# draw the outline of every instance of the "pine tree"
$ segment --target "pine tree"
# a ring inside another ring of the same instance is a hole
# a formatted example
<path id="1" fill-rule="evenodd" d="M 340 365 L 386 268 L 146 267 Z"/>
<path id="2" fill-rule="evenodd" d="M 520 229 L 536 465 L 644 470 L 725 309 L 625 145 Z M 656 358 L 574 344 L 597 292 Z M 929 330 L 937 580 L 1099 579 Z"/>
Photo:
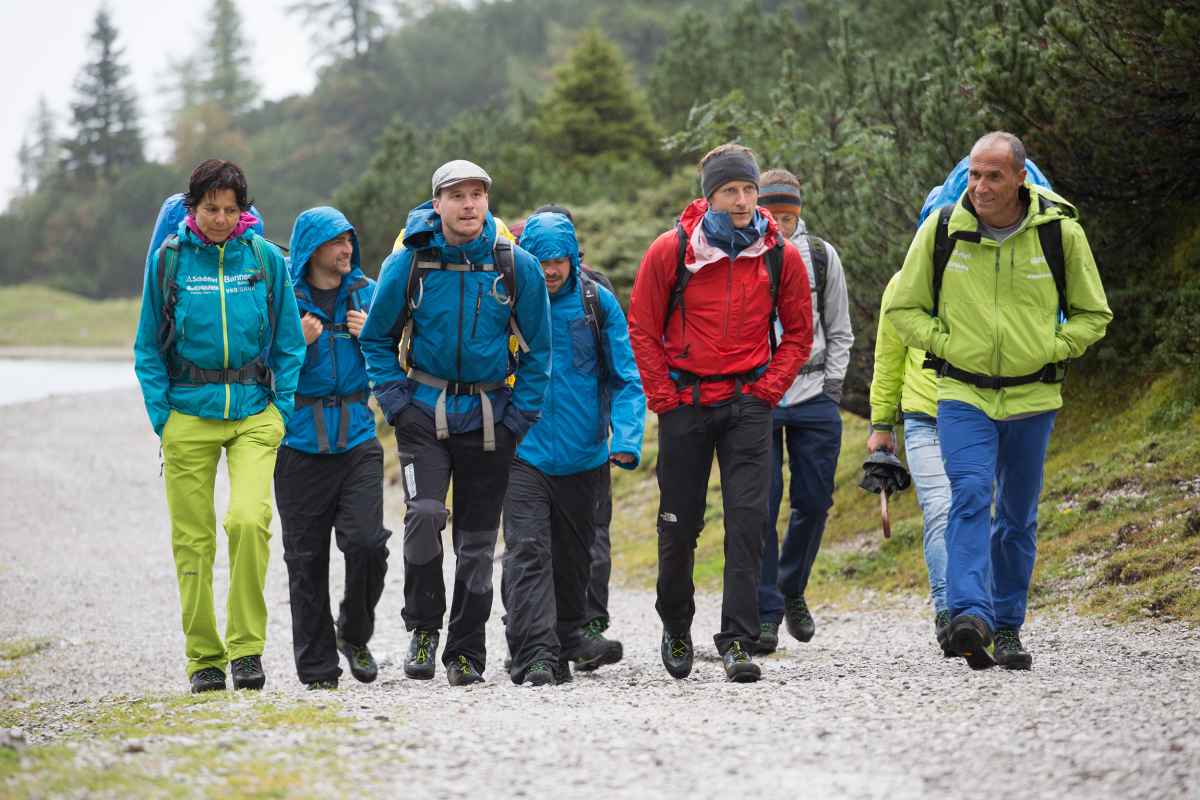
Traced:
<path id="1" fill-rule="evenodd" d="M 27 132 L 18 151 L 18 160 L 20 171 L 20 186 L 22 193 L 28 195 L 35 191 L 49 179 L 55 175 L 59 167 L 61 148 L 57 135 L 55 115 L 44 96 L 41 96 Z"/>
<path id="2" fill-rule="evenodd" d="M 233 0 L 216 0 L 213 11 L 214 25 L 201 57 L 209 59 L 203 91 L 204 99 L 220 106 L 227 114 L 235 116 L 250 109 L 258 97 L 259 88 L 250 71 L 250 57 L 253 47 L 243 33 L 241 16 Z"/>
<path id="3" fill-rule="evenodd" d="M 66 173 L 75 177 L 111 176 L 124 167 L 144 162 L 143 142 L 139 123 L 136 96 L 125 84 L 130 69 L 120 61 L 125 51 L 116 45 L 117 32 L 106 9 L 102 7 L 97 13 L 94 29 L 89 38 L 92 60 L 83 66 L 75 85 L 77 100 L 71 104 L 71 116 L 75 131 L 74 137 L 62 143 L 65 153 L 63 163 Z"/>
<path id="4" fill-rule="evenodd" d="M 539 106 L 535 126 L 537 138 L 554 154 L 565 159 L 611 154 L 624 158 L 640 157 L 657 164 L 662 158 L 660 142 L 662 134 L 652 118 L 645 98 L 633 85 L 629 66 L 616 46 L 596 28 L 585 32 L 565 63 L 555 69 L 555 84 Z"/>
<path id="5" fill-rule="evenodd" d="M 335 59 L 339 56 L 348 55 L 357 60 L 364 59 L 383 28 L 383 18 L 377 0 L 300 0 L 285 7 L 288 12 L 303 15 L 306 24 L 313 26 L 315 41 L 322 46 L 349 47 L 349 53 L 336 51 L 331 54 Z"/>

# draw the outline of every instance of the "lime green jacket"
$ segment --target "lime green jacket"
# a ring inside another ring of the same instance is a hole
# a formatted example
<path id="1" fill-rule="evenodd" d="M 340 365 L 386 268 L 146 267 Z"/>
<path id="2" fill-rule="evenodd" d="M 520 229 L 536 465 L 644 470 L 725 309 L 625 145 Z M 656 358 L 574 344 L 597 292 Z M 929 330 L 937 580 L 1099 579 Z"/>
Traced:
<path id="1" fill-rule="evenodd" d="M 1021 191 L 1032 195 L 1024 221 L 1018 231 L 1000 244 L 986 237 L 977 242 L 958 240 L 943 275 L 937 318 L 932 316 L 932 256 L 938 215 L 931 215 L 920 228 L 909 249 L 894 294 L 885 314 L 907 346 L 929 351 L 961 370 L 993 376 L 1020 376 L 1034 373 L 1048 364 L 1080 357 L 1090 345 L 1101 339 L 1112 316 L 1094 259 L 1074 207 L 1053 192 L 1026 183 Z M 958 400 L 975 406 L 995 420 L 1061 408 L 1061 384 L 1035 383 L 1001 389 L 981 389 L 947 377 L 938 381 L 938 401 Z M 1066 277 L 1066 322 L 1060 325 L 1057 292 L 1035 228 L 1060 218 Z M 978 221 L 964 193 L 950 216 L 948 234 L 978 232 Z M 1036 196 L 1040 195 L 1057 204 L 1043 210 Z"/>
<path id="2" fill-rule="evenodd" d="M 870 389 L 871 425 L 874 430 L 889 430 L 895 425 L 898 411 L 921 413 L 936 418 L 937 414 L 937 378 L 934 371 L 922 368 L 925 351 L 905 346 L 885 313 L 895 292 L 900 273 L 896 273 L 889 282 L 883 294 L 875 344 L 873 377 Z"/>

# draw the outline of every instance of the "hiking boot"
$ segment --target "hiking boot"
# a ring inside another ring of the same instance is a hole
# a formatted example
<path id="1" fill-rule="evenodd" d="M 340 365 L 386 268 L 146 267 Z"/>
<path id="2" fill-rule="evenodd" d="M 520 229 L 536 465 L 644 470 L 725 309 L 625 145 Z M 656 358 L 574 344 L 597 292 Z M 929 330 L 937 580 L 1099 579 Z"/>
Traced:
<path id="1" fill-rule="evenodd" d="M 742 683 L 756 682 L 761 678 L 761 672 L 760 667 L 753 663 L 751 656 L 739 641 L 734 641 L 723 655 L 723 662 L 728 681 Z"/>
<path id="2" fill-rule="evenodd" d="M 763 655 L 767 655 L 775 652 L 778 646 L 778 635 L 779 623 L 773 623 L 767 622 L 760 624 L 760 633 L 754 649 L 757 654 Z"/>
<path id="3" fill-rule="evenodd" d="M 367 646 L 359 646 L 351 644 L 338 637 L 336 641 L 337 648 L 346 658 L 349 664 L 351 673 L 356 680 L 363 683 L 371 683 L 376 679 L 378 671 L 376 662 Z"/>
<path id="4" fill-rule="evenodd" d="M 265 675 L 259 654 L 234 659 L 231 663 L 232 683 L 234 689 L 261 690 L 265 683 Z"/>
<path id="5" fill-rule="evenodd" d="M 602 634 L 608 625 L 603 618 L 596 618 L 582 628 L 584 638 L 596 644 L 600 651 L 600 659 L 587 661 L 577 660 L 575 667 L 577 671 L 593 671 L 602 666 L 619 662 L 623 656 L 623 646 L 620 641 L 609 639 Z"/>
<path id="6" fill-rule="evenodd" d="M 191 693 L 199 693 L 226 689 L 225 674 L 221 669 L 213 667 L 199 669 L 190 676 Z"/>
<path id="7" fill-rule="evenodd" d="M 935 617 L 935 636 L 938 644 L 941 648 L 944 657 L 949 658 L 957 655 L 951 646 L 949 633 L 951 617 L 948 610 L 938 611 Z"/>
<path id="8" fill-rule="evenodd" d="M 435 673 L 435 659 L 440 635 L 438 631 L 417 629 L 413 634 L 404 667 L 404 671 L 407 677 L 420 680 L 428 680 L 433 678 Z"/>
<path id="9" fill-rule="evenodd" d="M 785 598 L 785 616 L 786 628 L 792 637 L 803 643 L 809 642 L 815 634 L 815 622 L 802 594 L 797 596 Z"/>
<path id="10" fill-rule="evenodd" d="M 535 687 L 555 684 L 555 672 L 547 662 L 539 660 L 532 663 L 525 672 L 525 680 Z"/>
<path id="11" fill-rule="evenodd" d="M 561 657 L 554 672 L 555 684 L 562 685 L 573 682 L 573 678 L 570 660 Z"/>
<path id="12" fill-rule="evenodd" d="M 311 691 L 322 690 L 337 690 L 339 683 L 337 678 L 332 678 L 313 681 L 305 684 L 306 689 Z"/>
<path id="13" fill-rule="evenodd" d="M 458 655 L 446 666 L 448 683 L 452 686 L 464 686 L 483 682 L 484 679 L 478 670 L 466 656 Z"/>
<path id="14" fill-rule="evenodd" d="M 661 653 L 663 664 L 671 676 L 677 679 L 687 678 L 692 668 L 694 652 L 690 633 L 674 634 L 664 629 L 662 638 Z"/>
<path id="15" fill-rule="evenodd" d="M 998 629 L 995 634 L 994 641 L 994 660 L 999 666 L 1012 670 L 1030 670 L 1032 663 L 1032 655 L 1024 649 L 1018 635 L 1018 631 L 1013 629 Z"/>
<path id="16" fill-rule="evenodd" d="M 988 669 L 996 664 L 990 652 L 993 644 L 991 632 L 987 624 L 981 619 L 973 615 L 964 615 L 955 616 L 949 625 L 949 637 L 951 646 L 955 653 L 963 657 L 971 668 L 977 670 Z"/>
<path id="17" fill-rule="evenodd" d="M 597 640 L 584 635 L 579 638 L 578 642 L 572 650 L 563 654 L 567 658 L 574 662 L 576 671 L 591 671 L 595 670 L 605 663 L 605 658 L 608 652 L 605 642 L 609 641 L 601 637 Z"/>

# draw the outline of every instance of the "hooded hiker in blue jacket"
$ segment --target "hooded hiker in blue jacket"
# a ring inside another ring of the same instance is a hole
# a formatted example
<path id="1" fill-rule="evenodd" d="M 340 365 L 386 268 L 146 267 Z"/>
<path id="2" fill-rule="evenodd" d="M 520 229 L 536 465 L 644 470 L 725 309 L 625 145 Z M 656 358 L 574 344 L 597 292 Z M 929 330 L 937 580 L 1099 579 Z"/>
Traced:
<path id="1" fill-rule="evenodd" d="M 339 675 L 338 650 L 346 656 L 352 675 L 361 682 L 372 682 L 378 668 L 367 645 L 374 631 L 375 609 L 384 587 L 390 532 L 383 527 L 383 450 L 376 436 L 374 415 L 368 405 L 369 389 L 365 364 L 358 341 L 377 285 L 361 272 L 360 249 L 354 228 L 342 213 L 328 206 L 306 210 L 296 219 L 291 236 L 291 273 L 307 349 L 296 393 L 296 412 L 289 422 L 276 465 L 275 482 L 288 573 L 295 663 L 299 680 L 310 688 L 336 688 Z M 328 582 L 331 527 L 336 531 L 336 543 L 345 560 L 345 586 L 336 628 L 331 614 Z"/>
<path id="2" fill-rule="evenodd" d="M 234 688 L 260 689 L 266 681 L 261 663 L 267 620 L 263 591 L 268 561 L 271 511 L 271 476 L 304 356 L 304 341 L 294 295 L 281 252 L 254 232 L 245 176 L 237 164 L 216 159 L 203 162 L 192 173 L 186 198 L 187 216 L 148 260 L 135 349 L 135 367 L 152 427 L 161 438 L 165 486 L 182 610 L 189 678 L 194 693 L 225 688 L 225 664 L 231 663 Z M 224 523 L 229 542 L 229 598 L 224 642 L 217 629 L 212 587 L 216 537 L 214 486 L 222 449 L 226 454 L 231 491 Z"/>
<path id="3" fill-rule="evenodd" d="M 506 631 L 511 658 L 510 676 L 515 683 L 552 684 L 570 680 L 570 659 L 582 670 L 617 661 L 622 657 L 618 643 L 583 634 L 588 618 L 587 595 L 595 510 L 605 487 L 608 461 L 631 470 L 639 464 L 646 401 L 629 341 L 627 323 L 613 294 L 581 273 L 578 241 L 571 221 L 560 213 L 539 213 L 527 220 L 519 244 L 540 260 L 551 302 L 553 364 L 542 416 L 516 450 L 504 507 L 505 554 L 502 590 L 506 608 Z"/>
<path id="4" fill-rule="evenodd" d="M 492 179 L 478 165 L 457 159 L 438 168 L 432 179 L 433 200 L 408 214 L 403 249 L 385 259 L 375 300 L 360 339 L 373 391 L 389 423 L 395 426 L 407 508 L 404 539 L 405 591 L 404 621 L 413 634 L 404 670 L 410 678 L 432 679 L 440 629 L 446 609 L 441 533 L 450 514 L 444 502 L 452 476 L 455 488 L 452 540 L 457 561 L 448 637 L 442 657 L 451 686 L 480 682 L 485 662 L 484 626 L 491 611 L 493 556 L 510 465 L 517 443 L 537 419 L 549 381 L 550 363 L 549 299 L 538 261 L 497 234 L 487 201 Z M 507 381 L 515 357 L 516 384 L 511 390 Z M 510 333 L 520 345 L 514 358 L 509 352 Z"/>

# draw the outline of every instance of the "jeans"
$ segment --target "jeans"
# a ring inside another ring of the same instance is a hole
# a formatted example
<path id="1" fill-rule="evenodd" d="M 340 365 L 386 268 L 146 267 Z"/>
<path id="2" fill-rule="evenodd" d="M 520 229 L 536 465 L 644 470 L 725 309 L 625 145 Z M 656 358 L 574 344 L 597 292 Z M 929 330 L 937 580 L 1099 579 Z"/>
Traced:
<path id="1" fill-rule="evenodd" d="M 951 487 L 943 464 L 936 420 L 924 415 L 911 415 L 904 418 L 904 446 L 910 472 L 923 517 L 923 548 L 930 588 L 930 597 L 936 614 L 947 610 L 946 593 L 946 573 L 947 555 L 945 535 L 951 501 Z"/>
<path id="2" fill-rule="evenodd" d="M 945 469 L 953 490 L 947 532 L 947 600 L 951 615 L 970 614 L 980 618 L 991 627 L 1019 630 L 1025 619 L 1027 597 L 1036 554 L 1037 507 L 1043 481 L 1044 460 L 1056 413 L 1051 411 L 1015 420 L 993 420 L 972 405 L 956 401 L 939 402 L 938 426 Z M 992 516 L 993 483 L 995 487 L 995 512 Z"/>

